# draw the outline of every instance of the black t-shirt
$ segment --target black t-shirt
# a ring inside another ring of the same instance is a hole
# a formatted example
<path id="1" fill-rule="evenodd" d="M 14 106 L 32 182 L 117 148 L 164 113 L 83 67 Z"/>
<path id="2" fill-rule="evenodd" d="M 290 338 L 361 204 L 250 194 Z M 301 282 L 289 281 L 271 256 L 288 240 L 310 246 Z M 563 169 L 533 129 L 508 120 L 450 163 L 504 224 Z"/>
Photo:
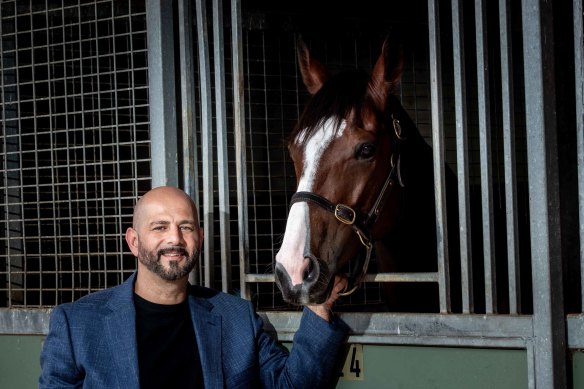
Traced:
<path id="1" fill-rule="evenodd" d="M 162 389 L 203 388 L 203 378 L 199 354 L 187 299 L 178 305 L 163 305 L 150 302 L 134 293 L 134 298 L 136 310 L 136 328 L 140 385 L 141 389 Z"/>

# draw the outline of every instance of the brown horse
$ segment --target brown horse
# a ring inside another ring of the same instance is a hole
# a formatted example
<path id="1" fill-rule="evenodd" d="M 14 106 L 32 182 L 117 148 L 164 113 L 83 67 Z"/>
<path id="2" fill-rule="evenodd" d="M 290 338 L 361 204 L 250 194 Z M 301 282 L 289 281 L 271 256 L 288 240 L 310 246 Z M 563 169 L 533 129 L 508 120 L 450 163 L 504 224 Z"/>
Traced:
<path id="1" fill-rule="evenodd" d="M 424 140 L 396 97 L 392 93 L 400 81 L 403 65 L 401 47 L 386 38 L 379 57 L 370 75 L 356 68 L 331 76 L 322 64 L 312 57 L 306 45 L 300 40 L 297 45 L 300 72 L 311 97 L 290 137 L 288 146 L 297 178 L 297 192 L 293 195 L 282 245 L 276 256 L 275 271 L 276 282 L 286 302 L 302 305 L 323 303 L 328 296 L 336 273 L 350 273 L 351 290 L 358 287 L 366 272 L 370 257 L 376 257 L 378 272 L 432 272 L 437 270 L 436 249 L 436 231 L 432 149 Z M 438 311 L 437 286 L 431 283 L 404 284 L 383 284 L 387 292 L 387 309 L 394 311 Z M 448 181 L 455 179 L 448 170 Z"/>

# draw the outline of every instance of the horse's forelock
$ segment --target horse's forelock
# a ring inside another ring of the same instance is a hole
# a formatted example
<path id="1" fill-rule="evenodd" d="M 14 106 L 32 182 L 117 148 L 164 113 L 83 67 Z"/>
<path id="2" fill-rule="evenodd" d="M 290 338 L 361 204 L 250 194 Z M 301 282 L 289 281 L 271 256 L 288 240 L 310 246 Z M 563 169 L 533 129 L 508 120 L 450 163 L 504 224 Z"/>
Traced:
<path id="1" fill-rule="evenodd" d="M 290 140 L 304 145 L 307 140 L 331 118 L 334 122 L 334 128 L 335 134 L 338 132 L 342 122 L 347 119 L 354 112 L 353 118 L 360 118 L 360 111 L 364 101 L 368 82 L 368 75 L 360 70 L 356 69 L 336 75 L 329 80 L 310 100 L 307 104 L 294 130 L 291 134 Z"/>
<path id="2" fill-rule="evenodd" d="M 301 146 L 305 146 L 308 141 L 312 136 L 315 132 L 321 129 L 329 122 L 333 124 L 333 137 L 337 136 L 342 123 L 344 119 L 343 117 L 334 116 L 332 117 L 323 117 L 313 124 L 304 128 L 298 127 L 295 137 L 294 136 L 293 141 Z"/>

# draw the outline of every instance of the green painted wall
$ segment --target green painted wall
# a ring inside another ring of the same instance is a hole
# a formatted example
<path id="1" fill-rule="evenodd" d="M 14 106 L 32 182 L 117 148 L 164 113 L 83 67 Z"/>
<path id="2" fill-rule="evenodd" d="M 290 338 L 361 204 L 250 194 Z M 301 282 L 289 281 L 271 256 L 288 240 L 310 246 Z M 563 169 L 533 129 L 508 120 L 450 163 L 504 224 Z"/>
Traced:
<path id="1" fill-rule="evenodd" d="M 527 388 L 527 373 L 526 350 L 471 349 L 463 348 L 395 346 L 363 345 L 362 381 L 341 378 L 336 388 L 343 389 L 357 388 L 420 389 L 445 388 L 500 389 L 516 389 Z"/>
<path id="2" fill-rule="evenodd" d="M 580 388 L 584 388 L 584 350 L 573 351 L 572 356 L 573 378 L 573 388 L 575 389 Z"/>
<path id="3" fill-rule="evenodd" d="M 4 335 L 0 335 L 0 388 L 5 389 L 19 389 L 38 388 L 38 378 L 40 373 L 39 354 L 42 347 L 44 336 Z"/>
<path id="4" fill-rule="evenodd" d="M 479 389 L 483 388 L 512 389 L 527 388 L 526 350 L 511 350 L 400 346 L 362 345 L 362 348 L 357 347 L 356 359 L 353 360 L 353 368 L 361 369 L 357 381 L 354 373 L 352 379 L 339 378 L 337 389 L 349 389 L 353 388 L 372 389 L 386 388 L 391 389 Z M 37 388 L 38 376 L 40 372 L 39 355 L 44 337 L 40 336 L 0 335 L 0 389 L 29 389 Z M 575 351 L 572 358 L 573 376 L 573 388 L 584 388 L 584 351 Z M 352 350 L 347 346 L 348 368 L 351 362 Z"/>

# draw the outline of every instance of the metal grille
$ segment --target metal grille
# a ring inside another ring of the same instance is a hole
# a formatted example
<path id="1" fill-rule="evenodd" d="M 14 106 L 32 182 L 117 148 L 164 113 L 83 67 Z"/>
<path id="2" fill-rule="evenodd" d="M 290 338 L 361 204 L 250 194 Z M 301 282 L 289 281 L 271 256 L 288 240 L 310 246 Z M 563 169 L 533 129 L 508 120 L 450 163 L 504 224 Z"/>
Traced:
<path id="1" fill-rule="evenodd" d="M 248 13 L 243 21 L 245 56 L 247 138 L 249 223 L 250 249 L 249 253 L 250 273 L 261 275 L 272 273 L 272 265 L 284 233 L 290 197 L 296 191 L 296 178 L 287 148 L 287 137 L 292 130 L 308 98 L 308 94 L 299 74 L 295 48 L 295 34 L 287 30 L 296 28 L 301 21 L 296 20 L 293 26 L 287 25 L 284 29 L 278 14 L 262 13 Z M 321 60 L 333 71 L 354 66 L 370 70 L 379 56 L 385 25 L 380 25 L 378 29 L 363 30 L 359 22 L 338 23 L 346 28 L 344 35 L 320 30 L 304 37 Z M 424 136 L 430 141 L 429 74 L 427 64 L 427 47 L 422 40 L 414 50 L 408 51 L 407 65 L 398 93 L 403 103 Z M 262 282 L 251 286 L 251 297 L 257 301 L 258 308 L 262 310 L 298 309 L 289 306 L 280 298 L 280 294 L 271 277 L 267 277 Z M 356 293 L 337 304 L 336 309 L 374 309 L 383 303 L 378 283 L 366 283 Z M 375 273 L 375 258 L 369 269 Z"/>
<path id="2" fill-rule="evenodd" d="M 2 93 L 0 103 L 3 131 L 0 137 L 0 199 L 3 215 L 0 225 L 0 307 L 47 306 L 74 300 L 87 293 L 117 284 L 135 269 L 134 259 L 124 253 L 124 228 L 131 224 L 132 208 L 136 198 L 150 186 L 146 36 L 144 3 L 137 1 L 87 1 L 47 0 L 46 2 L 2 1 L 0 22 L 2 63 L 0 68 Z"/>
<path id="3" fill-rule="evenodd" d="M 250 251 L 249 256 L 251 279 L 261 281 L 252 287 L 251 295 L 258 300 L 258 308 L 263 310 L 296 308 L 287 306 L 279 298 L 279 290 L 272 282 L 272 264 L 285 228 L 289 200 L 296 187 L 295 176 L 286 146 L 286 138 L 296 122 L 308 96 L 299 74 L 295 56 L 295 33 L 301 32 L 310 45 L 313 52 L 332 72 L 352 67 L 371 70 L 380 52 L 381 42 L 389 30 L 401 39 L 406 53 L 404 72 L 398 93 L 403 105 L 428 143 L 433 144 L 430 99 L 430 79 L 427 17 L 413 6 L 402 5 L 400 11 L 394 6 L 377 5 L 370 8 L 385 16 L 372 15 L 364 3 L 362 10 L 348 9 L 338 5 L 334 15 L 335 21 L 329 25 L 311 11 L 295 11 L 285 15 L 261 7 L 249 9 L 244 15 L 243 30 L 245 52 L 247 153 Z M 495 309 L 499 312 L 509 312 L 509 292 L 505 273 L 507 269 L 505 218 L 505 187 L 502 115 L 501 105 L 494 103 L 491 108 L 493 134 L 489 140 L 490 154 L 486 165 L 483 159 L 485 142 L 481 140 L 479 85 L 471 67 L 464 76 L 468 78 L 468 91 L 465 99 L 468 115 L 464 137 L 457 134 L 457 116 L 460 103 L 455 100 L 454 86 L 456 77 L 461 76 L 453 68 L 450 42 L 442 40 L 446 53 L 438 60 L 443 61 L 443 89 L 444 159 L 455 173 L 461 166 L 466 166 L 466 197 L 461 204 L 474 214 L 467 227 L 468 257 L 471 278 L 464 286 L 474 288 L 474 295 L 470 296 L 472 308 L 465 307 L 465 312 L 483 312 Z M 528 245 L 526 168 L 524 108 L 521 92 L 515 95 L 515 148 L 512 152 L 518 193 L 514 211 L 518 215 L 521 241 L 517 244 L 523 258 L 529 258 Z M 382 304 L 378 282 L 368 282 L 354 294 L 337 305 L 336 309 L 373 309 Z M 496 235 L 483 246 L 481 187 L 492 187 L 494 192 L 489 223 L 497 221 Z M 517 285 L 517 293 L 530 294 L 529 267 L 524 265 L 516 270 L 523 273 L 522 285 Z M 483 261 L 496 261 L 498 273 L 490 273 Z M 466 141 L 465 160 L 458 160 L 461 139 Z M 488 82 L 496 86 L 501 81 L 499 72 L 493 72 Z M 492 55 L 487 66 L 495 68 L 499 65 L 499 56 Z M 465 50 L 470 53 L 476 50 L 476 44 L 468 39 Z M 527 301 L 521 313 L 530 313 L 532 301 Z M 489 18 L 489 28 L 494 28 L 497 19 Z M 376 273 L 375 257 L 369 272 Z M 490 282 L 500 283 L 499 296 L 495 292 L 498 287 Z M 514 78 L 521 81 L 523 73 L 517 73 Z M 482 179 L 486 173 L 489 177 L 486 186 Z M 465 20 L 473 16 L 468 10 Z M 523 90 L 520 81 L 517 90 Z M 497 253 L 493 252 L 496 241 Z M 487 303 L 493 298 L 498 301 Z M 496 46 L 490 42 L 493 51 Z"/>

